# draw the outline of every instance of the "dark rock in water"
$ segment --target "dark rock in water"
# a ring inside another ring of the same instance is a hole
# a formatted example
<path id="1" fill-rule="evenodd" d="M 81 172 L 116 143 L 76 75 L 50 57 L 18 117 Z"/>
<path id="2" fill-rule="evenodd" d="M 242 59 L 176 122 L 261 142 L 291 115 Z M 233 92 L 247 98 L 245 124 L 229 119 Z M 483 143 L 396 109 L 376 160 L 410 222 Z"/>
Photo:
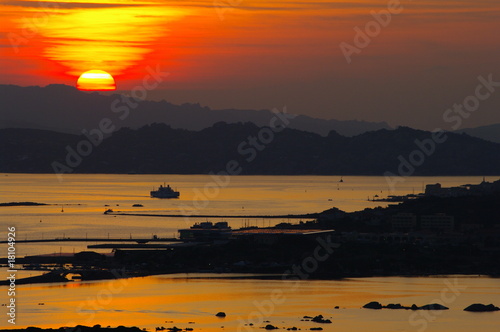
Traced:
<path id="1" fill-rule="evenodd" d="M 279 328 L 270 324 L 269 324 L 264 327 L 266 330 L 270 330 L 279 329 Z"/>
<path id="2" fill-rule="evenodd" d="M 131 206 L 136 207 L 143 207 L 143 205 L 141 204 L 134 204 Z"/>
<path id="3" fill-rule="evenodd" d="M 383 306 L 383 308 L 392 309 L 409 309 L 409 307 L 402 306 L 402 305 L 398 303 L 399 304 L 389 304 L 385 306 Z"/>
<path id="4" fill-rule="evenodd" d="M 287 330 L 290 330 L 295 331 L 299 329 L 296 327 L 290 327 L 292 328 L 287 328 Z"/>
<path id="5" fill-rule="evenodd" d="M 398 303 L 396 304 L 392 304 L 392 303 L 384 306 L 379 303 L 374 301 L 369 303 L 362 307 L 364 308 L 375 309 L 389 309 L 420 310 L 448 310 L 449 308 L 437 303 L 429 304 L 419 307 L 413 303 L 411 307 L 405 306 L 404 306 Z"/>
<path id="6" fill-rule="evenodd" d="M 373 302 L 368 303 L 363 306 L 363 308 L 374 309 L 382 309 L 382 305 L 378 302 L 373 301 Z"/>
<path id="7" fill-rule="evenodd" d="M 215 315 L 218 317 L 226 317 L 226 316 L 225 312 L 219 312 Z"/>
<path id="8" fill-rule="evenodd" d="M 321 327 L 314 327 L 309 329 L 312 331 L 320 331 L 324 329 Z"/>
<path id="9" fill-rule="evenodd" d="M 319 323 L 332 323 L 331 320 L 327 319 L 324 319 L 322 315 L 318 315 L 311 319 L 311 321 Z"/>
<path id="10" fill-rule="evenodd" d="M 0 203 L 0 206 L 39 206 L 50 205 L 45 203 L 29 202 L 10 202 L 6 203 Z"/>
<path id="11" fill-rule="evenodd" d="M 398 303 L 394 304 L 395 303 L 389 303 L 389 304 L 382 307 L 382 308 L 389 309 L 402 309 L 407 310 L 411 309 L 414 310 L 418 310 L 419 308 L 414 304 L 410 307 L 405 306 Z"/>
<path id="12" fill-rule="evenodd" d="M 314 317 L 308 316 L 303 316 L 304 319 L 311 319 Z"/>
<path id="13" fill-rule="evenodd" d="M 180 328 L 178 328 L 174 326 L 174 327 L 166 329 L 169 331 L 172 332 L 179 332 L 183 330 Z"/>
<path id="14" fill-rule="evenodd" d="M 420 307 L 419 309 L 424 310 L 448 310 L 449 308 L 440 304 L 434 303 L 432 304 L 428 304 Z"/>
<path id="15" fill-rule="evenodd" d="M 486 305 L 478 303 L 475 303 L 465 308 L 464 311 L 477 312 L 486 312 L 499 311 L 500 309 L 500 308 L 495 306 L 492 304 Z"/>
<path id="16" fill-rule="evenodd" d="M 335 306 L 334 309 L 339 309 L 340 307 L 339 306 Z"/>

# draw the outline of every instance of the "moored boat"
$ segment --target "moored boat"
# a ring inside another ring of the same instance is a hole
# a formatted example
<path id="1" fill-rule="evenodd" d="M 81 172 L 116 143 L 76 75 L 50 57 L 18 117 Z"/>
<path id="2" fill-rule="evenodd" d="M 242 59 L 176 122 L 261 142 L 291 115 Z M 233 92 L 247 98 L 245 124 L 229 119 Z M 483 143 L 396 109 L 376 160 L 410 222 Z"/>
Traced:
<path id="1" fill-rule="evenodd" d="M 174 190 L 168 185 L 160 185 L 160 187 L 156 190 L 152 190 L 150 193 L 151 197 L 158 198 L 177 198 L 180 196 L 180 192 Z"/>

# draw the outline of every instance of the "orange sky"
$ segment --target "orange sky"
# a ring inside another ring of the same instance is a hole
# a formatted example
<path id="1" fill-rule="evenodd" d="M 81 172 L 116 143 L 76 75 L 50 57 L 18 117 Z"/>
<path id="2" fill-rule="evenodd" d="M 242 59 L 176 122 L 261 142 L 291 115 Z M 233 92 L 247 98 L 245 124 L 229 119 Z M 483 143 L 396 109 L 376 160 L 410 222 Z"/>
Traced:
<path id="1" fill-rule="evenodd" d="M 1 0 L 0 5 L 1 84 L 46 85 L 52 83 L 75 85 L 79 74 L 92 69 L 104 70 L 114 75 L 119 90 L 127 90 L 139 85 L 147 72 L 145 68 L 158 66 L 171 75 L 148 97 L 158 99 L 165 98 L 172 102 L 199 102 L 214 108 L 280 108 L 285 105 L 295 113 L 327 118 L 388 121 L 393 125 L 403 124 L 429 129 L 440 124 L 443 111 L 474 91 L 478 76 L 492 73 L 500 80 L 498 32 L 500 28 L 500 2 L 495 0 L 401 1 L 402 12 L 391 16 L 391 22 L 347 63 L 339 46 L 343 42 L 354 45 L 355 27 L 362 28 L 373 19 L 371 11 L 387 10 L 388 1 L 287 1 L 233 0 L 234 8 L 229 1 L 91 0 L 45 1 Z M 469 120 L 470 126 L 500 122 L 500 91 L 482 105 L 482 113 Z M 228 8 L 220 8 L 218 4 L 227 4 Z"/>

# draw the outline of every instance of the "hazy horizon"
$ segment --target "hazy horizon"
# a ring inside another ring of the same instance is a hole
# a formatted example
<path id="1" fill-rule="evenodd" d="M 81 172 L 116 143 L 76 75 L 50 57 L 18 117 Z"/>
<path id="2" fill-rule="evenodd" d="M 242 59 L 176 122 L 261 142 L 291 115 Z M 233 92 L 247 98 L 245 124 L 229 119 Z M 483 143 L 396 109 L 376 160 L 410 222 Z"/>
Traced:
<path id="1" fill-rule="evenodd" d="M 347 118 L 342 120 L 338 118 L 326 117 L 303 113 L 290 113 L 296 115 L 303 115 L 315 120 L 327 121 L 331 120 L 343 122 L 357 122 L 371 124 L 387 124 L 391 129 L 395 129 L 399 127 L 408 127 L 419 130 L 431 131 L 437 128 L 441 128 L 446 123 L 445 121 L 439 126 L 434 127 L 425 126 L 421 127 L 400 123 L 396 123 L 389 120 L 368 120 L 361 118 Z M 198 104 L 203 108 L 208 108 L 212 111 L 274 111 L 278 108 L 259 109 L 243 108 L 232 107 L 224 108 L 216 108 L 206 104 L 202 104 L 197 101 L 191 101 L 187 100 L 183 101 L 175 102 L 160 94 L 156 95 L 153 90 L 154 97 L 144 101 L 165 102 L 179 106 L 185 104 Z M 104 96 L 111 96 L 116 95 L 131 96 L 131 90 L 117 90 L 115 91 L 79 91 L 83 93 L 97 93 Z M 472 129 L 486 127 L 492 125 L 500 125 L 500 122 L 495 122 L 484 124 L 480 124 L 476 126 L 468 126 L 469 122 L 463 121 L 464 125 L 460 126 L 457 130 Z M 45 85 L 32 85 L 2 84 L 5 85 L 12 85 L 22 87 L 24 88 L 33 87 L 45 88 L 51 85 L 62 85 L 73 88 L 77 90 L 76 86 L 59 83 L 50 83 Z M 65 129 L 67 130 L 60 129 L 55 131 L 69 132 L 73 132 L 74 130 Z M 13 128 L 23 128 L 23 126 L 10 126 Z M 453 128 L 448 128 L 449 131 L 453 131 Z"/>

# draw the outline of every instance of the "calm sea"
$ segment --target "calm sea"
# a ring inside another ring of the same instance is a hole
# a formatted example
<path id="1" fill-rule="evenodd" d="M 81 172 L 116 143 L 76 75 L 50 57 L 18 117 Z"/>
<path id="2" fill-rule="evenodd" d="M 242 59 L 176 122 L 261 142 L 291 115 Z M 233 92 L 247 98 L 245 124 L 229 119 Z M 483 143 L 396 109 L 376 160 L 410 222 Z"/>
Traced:
<path id="1" fill-rule="evenodd" d="M 278 280 L 241 279 L 231 275 L 175 275 L 81 283 L 18 286 L 17 296 L 18 310 L 17 327 L 33 325 L 52 327 L 64 325 L 134 325 L 147 328 L 176 326 L 208 331 L 259 331 L 266 321 L 281 328 L 296 327 L 306 330 L 319 325 L 300 320 L 305 315 L 313 316 L 320 314 L 332 320 L 333 324 L 321 326 L 327 331 L 469 331 L 476 329 L 495 332 L 500 324 L 500 313 L 473 314 L 461 311 L 465 306 L 476 302 L 500 304 L 500 282 L 496 279 L 480 277 L 386 278 L 365 278 L 336 281 L 301 281 L 296 284 Z M 205 175 L 65 175 L 61 183 L 52 175 L 1 174 L 0 202 L 30 201 L 51 204 L 46 206 L 0 208 L 1 235 L 6 238 L 7 227 L 15 226 L 17 240 L 65 237 L 160 237 L 177 236 L 177 230 L 200 221 L 226 221 L 235 228 L 245 225 L 267 226 L 294 220 L 262 218 L 248 219 L 245 215 L 280 215 L 318 212 L 334 207 L 347 211 L 385 205 L 368 201 L 367 197 L 419 193 L 426 184 L 435 183 L 451 186 L 482 181 L 481 177 L 410 177 L 390 193 L 384 177 L 344 176 L 326 176 L 240 176 L 217 180 Z M 451 309 L 445 312 L 433 313 L 388 310 L 374 311 L 359 308 L 369 301 L 421 305 L 434 302 L 444 303 Z M 89 243 L 69 243 L 60 244 L 17 244 L 17 255 L 77 252 L 85 249 Z M 105 209 L 133 213 L 163 214 L 234 215 L 242 218 L 170 218 L 103 215 Z M 165 182 L 180 191 L 180 199 L 170 200 L 149 198 L 149 190 Z M 5 313 L 6 307 L 1 306 L 0 327 L 9 327 Z M 219 311 L 225 311 L 228 315 L 224 320 L 213 316 Z M 6 288 L 2 287 L 1 303 L 7 303 Z M 19 276 L 30 275 L 31 271 L 22 271 Z M 253 327 L 243 325 L 253 323 Z"/>

